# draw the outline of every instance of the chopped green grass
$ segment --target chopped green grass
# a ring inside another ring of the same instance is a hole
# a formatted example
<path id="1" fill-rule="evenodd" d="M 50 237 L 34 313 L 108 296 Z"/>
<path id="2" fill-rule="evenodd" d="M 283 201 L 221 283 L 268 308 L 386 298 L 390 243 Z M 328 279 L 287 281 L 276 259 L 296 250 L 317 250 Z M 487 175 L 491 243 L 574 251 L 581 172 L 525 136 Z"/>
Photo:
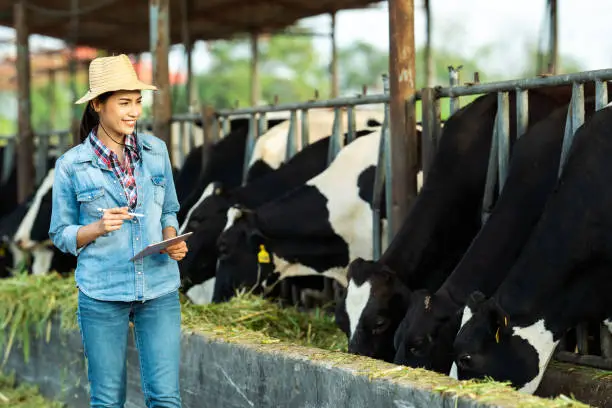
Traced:
<path id="1" fill-rule="evenodd" d="M 17 386 L 13 375 L 8 376 L 0 373 L 0 407 L 23 408 L 65 408 L 65 404 L 55 401 L 49 401 L 40 395 L 37 387 L 29 384 L 21 384 Z"/>
<path id="2" fill-rule="evenodd" d="M 227 303 L 198 306 L 181 297 L 183 326 L 185 331 L 205 334 L 207 338 L 237 344 L 263 352 L 281 353 L 297 358 L 309 360 L 316 364 L 340 367 L 373 380 L 389 380 L 447 395 L 472 398 L 485 403 L 489 402 L 501 407 L 543 407 L 560 408 L 571 407 L 582 408 L 586 405 L 564 396 L 554 399 L 545 399 L 517 392 L 508 385 L 488 380 L 482 381 L 456 381 L 447 376 L 425 370 L 393 365 L 382 361 L 346 353 L 347 348 L 346 337 L 335 324 L 334 318 L 318 310 L 306 313 L 291 307 L 281 308 L 270 301 L 254 295 L 240 294 Z M 73 277 L 62 278 L 57 274 L 51 273 L 46 275 L 36 276 L 23 274 L 0 281 L 0 348 L 5 347 L 5 360 L 14 342 L 23 343 L 26 362 L 29 354 L 30 330 L 34 327 L 36 336 L 50 337 L 51 316 L 58 316 L 62 329 L 76 329 L 77 292 Z"/>

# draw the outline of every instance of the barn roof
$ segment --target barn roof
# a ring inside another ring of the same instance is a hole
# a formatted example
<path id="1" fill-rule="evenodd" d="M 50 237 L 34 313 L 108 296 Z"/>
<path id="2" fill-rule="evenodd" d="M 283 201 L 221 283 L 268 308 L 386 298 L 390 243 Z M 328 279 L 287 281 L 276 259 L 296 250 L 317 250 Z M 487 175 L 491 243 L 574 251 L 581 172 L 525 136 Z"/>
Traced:
<path id="1" fill-rule="evenodd" d="M 192 40 L 204 40 L 227 39 L 254 31 L 262 33 L 272 33 L 290 26 L 300 19 L 341 10 L 364 8 L 379 1 L 367 0 L 170 0 L 170 18 L 171 44 L 182 43 L 183 1 L 187 4 L 189 35 Z M 149 0 L 77 0 L 79 13 L 77 45 L 88 46 L 106 50 L 129 53 L 136 52 L 145 52 L 150 50 L 149 32 Z M 67 40 L 71 37 L 71 5 L 74 0 L 27 0 L 26 5 L 28 11 L 27 22 L 30 34 L 37 34 Z M 14 0 L 0 0 L 0 25 L 14 27 L 13 16 Z"/>

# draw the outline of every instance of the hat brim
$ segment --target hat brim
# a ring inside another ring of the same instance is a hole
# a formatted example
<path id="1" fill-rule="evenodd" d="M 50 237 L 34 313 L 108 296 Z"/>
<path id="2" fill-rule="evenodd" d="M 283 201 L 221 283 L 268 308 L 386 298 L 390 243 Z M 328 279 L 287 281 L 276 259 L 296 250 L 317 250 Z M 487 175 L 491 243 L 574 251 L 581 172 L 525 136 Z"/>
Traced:
<path id="1" fill-rule="evenodd" d="M 90 101 L 94 99 L 98 96 L 102 94 L 107 92 L 118 91 L 148 90 L 157 91 L 158 89 L 156 86 L 144 83 L 138 80 L 136 81 L 131 81 L 123 85 L 114 86 L 106 87 L 102 89 L 90 90 L 82 97 L 75 102 L 75 104 L 81 104 Z"/>

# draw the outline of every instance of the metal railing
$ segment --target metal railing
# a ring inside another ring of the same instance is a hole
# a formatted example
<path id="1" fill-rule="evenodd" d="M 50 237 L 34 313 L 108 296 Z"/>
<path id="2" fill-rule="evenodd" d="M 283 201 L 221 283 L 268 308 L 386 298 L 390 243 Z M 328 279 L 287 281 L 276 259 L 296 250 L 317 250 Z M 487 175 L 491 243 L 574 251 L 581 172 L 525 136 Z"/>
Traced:
<path id="1" fill-rule="evenodd" d="M 571 74 L 461 86 L 426 88 L 413 98 L 413 103 L 419 99 L 423 99 L 423 145 L 427 140 L 436 141 L 438 129 L 424 125 L 435 119 L 441 98 L 449 98 L 451 106 L 451 114 L 461 107 L 456 99 L 460 96 L 470 96 L 496 92 L 498 108 L 494 125 L 483 203 L 482 221 L 484 225 L 493 208 L 494 192 L 497 183 L 501 193 L 508 173 L 510 154 L 509 92 L 516 92 L 516 119 L 517 139 L 524 133 L 528 125 L 528 92 L 533 89 L 566 85 L 572 86 L 572 94 L 567 113 L 559 169 L 561 175 L 576 132 L 585 120 L 585 104 L 584 85 L 592 81 L 595 86 L 595 110 L 600 110 L 608 104 L 608 94 L 607 81 L 612 80 L 612 68 Z M 600 322 L 584 322 L 574 329 L 576 337 L 574 351 L 570 351 L 573 344 L 566 336 L 560 344 L 555 354 L 557 360 L 612 370 L 612 335 L 606 325 Z M 451 68 L 451 84 L 458 82 L 453 76 L 457 75 Z M 597 330 L 593 331 L 588 329 L 588 323 L 595 324 Z M 589 344 L 594 344 L 598 350 L 593 349 Z"/>

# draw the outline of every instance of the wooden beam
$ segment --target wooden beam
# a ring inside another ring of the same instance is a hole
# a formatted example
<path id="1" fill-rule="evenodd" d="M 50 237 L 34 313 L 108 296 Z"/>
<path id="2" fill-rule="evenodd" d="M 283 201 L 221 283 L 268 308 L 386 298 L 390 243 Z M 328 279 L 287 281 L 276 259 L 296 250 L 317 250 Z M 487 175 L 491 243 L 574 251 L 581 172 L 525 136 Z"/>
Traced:
<path id="1" fill-rule="evenodd" d="M 331 31 L 330 35 L 331 49 L 331 61 L 330 65 L 331 83 L 331 98 L 337 98 L 339 95 L 338 72 L 337 50 L 336 31 L 336 14 L 335 12 L 331 14 Z"/>
<path id="2" fill-rule="evenodd" d="M 549 0 L 550 4 L 550 22 L 551 26 L 550 39 L 550 69 L 549 74 L 556 75 L 559 69 L 558 64 L 558 21 L 557 0 Z"/>
<path id="3" fill-rule="evenodd" d="M 392 234 L 395 236 L 399 230 L 417 193 L 416 177 L 418 170 L 418 161 L 416 125 L 414 110 L 414 105 L 407 101 L 415 94 L 415 51 L 414 28 L 414 0 L 389 0 L 389 42 L 390 46 L 389 59 L 390 109 L 390 154 L 392 174 L 391 179 L 392 198 L 391 221 Z"/>
<path id="4" fill-rule="evenodd" d="M 170 130 L 171 110 L 171 91 L 169 77 L 169 30 L 170 26 L 169 5 L 169 0 L 149 0 L 150 10 L 150 47 L 152 59 L 152 74 L 153 82 L 159 90 L 154 93 L 153 102 L 153 131 L 154 135 L 162 140 L 166 143 L 170 158 L 173 157 L 172 151 L 173 149 Z"/>
<path id="5" fill-rule="evenodd" d="M 32 133 L 31 118 L 30 77 L 29 36 L 27 21 L 27 12 L 24 0 L 20 0 L 14 6 L 14 24 L 16 32 L 17 46 L 17 68 L 18 90 L 18 125 L 17 160 L 18 203 L 24 203 L 28 197 L 34 190 L 35 175 L 33 162 L 34 154 L 33 131 Z"/>

